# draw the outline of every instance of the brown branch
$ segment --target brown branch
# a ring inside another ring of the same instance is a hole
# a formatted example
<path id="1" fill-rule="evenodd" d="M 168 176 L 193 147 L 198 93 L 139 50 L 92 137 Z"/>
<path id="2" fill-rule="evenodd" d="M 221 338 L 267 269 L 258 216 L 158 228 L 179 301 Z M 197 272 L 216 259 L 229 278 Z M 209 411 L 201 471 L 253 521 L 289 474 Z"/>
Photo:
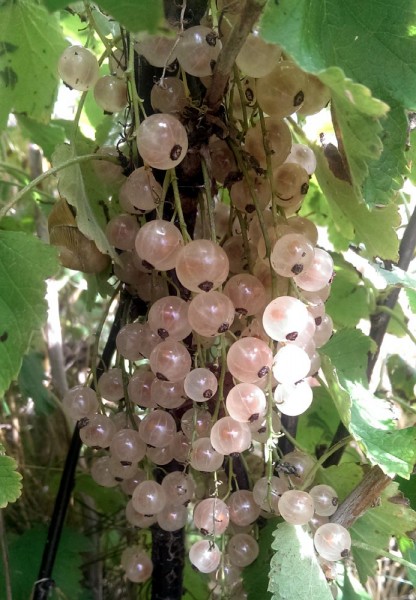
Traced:
<path id="1" fill-rule="evenodd" d="M 376 465 L 370 469 L 358 485 L 340 505 L 335 513 L 330 519 L 331 522 L 337 523 L 347 528 L 351 527 L 358 518 L 369 508 L 377 504 L 377 500 L 383 491 L 391 482 L 391 478 L 384 474 L 382 470 Z"/>
<path id="2" fill-rule="evenodd" d="M 219 55 L 213 72 L 212 81 L 205 98 L 205 103 L 212 109 L 217 109 L 223 97 L 237 56 L 253 27 L 257 21 L 266 3 L 266 0 L 246 0 L 242 9 Z"/>

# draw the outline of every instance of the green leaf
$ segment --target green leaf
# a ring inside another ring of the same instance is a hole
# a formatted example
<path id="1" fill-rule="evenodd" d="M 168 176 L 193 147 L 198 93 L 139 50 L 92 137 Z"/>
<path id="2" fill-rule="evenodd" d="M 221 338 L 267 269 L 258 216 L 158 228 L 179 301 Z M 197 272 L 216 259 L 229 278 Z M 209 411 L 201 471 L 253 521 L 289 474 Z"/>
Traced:
<path id="1" fill-rule="evenodd" d="M 355 270 L 353 266 L 343 259 L 341 255 L 333 255 L 334 261 L 334 265 L 335 277 L 331 286 L 331 294 L 326 304 L 327 313 L 332 317 L 336 329 L 343 327 L 355 327 L 361 319 L 369 317 L 369 301 L 368 290 L 363 281 L 359 273 Z"/>
<path id="2" fill-rule="evenodd" d="M 324 387 L 313 387 L 313 401 L 311 406 L 306 412 L 301 414 L 298 419 L 297 434 L 298 439 L 302 441 L 302 445 L 310 454 L 315 454 L 317 446 L 330 446 L 339 423 L 339 417 L 338 412 L 330 395 Z"/>
<path id="3" fill-rule="evenodd" d="M 336 229 L 343 238 L 349 242 L 353 241 L 365 244 L 367 252 L 370 257 L 378 256 L 382 258 L 397 261 L 399 241 L 395 230 L 401 224 L 397 206 L 392 205 L 381 208 L 376 208 L 371 211 L 364 205 L 350 184 L 337 178 L 332 172 L 321 148 L 314 146 L 314 150 L 317 160 L 316 176 L 320 186 L 327 200 Z"/>
<path id="4" fill-rule="evenodd" d="M 364 584 L 369 576 L 376 571 L 376 558 L 388 547 L 391 536 L 406 537 L 406 533 L 416 528 L 416 513 L 404 504 L 389 500 L 399 498 L 398 483 L 392 482 L 382 494 L 379 506 L 368 509 L 364 515 L 357 520 L 350 530 L 352 540 L 364 542 L 378 549 L 378 553 L 352 547 L 352 554 L 356 565 L 360 580 Z"/>
<path id="5" fill-rule="evenodd" d="M 312 539 L 308 533 L 300 526 L 280 523 L 274 534 L 275 539 L 272 545 L 275 553 L 271 560 L 268 590 L 273 593 L 272 600 L 305 600 L 306 598 L 324 600 L 332 600 L 332 595 L 323 572 L 318 563 Z"/>
<path id="6" fill-rule="evenodd" d="M 109 243 L 104 231 L 105 226 L 107 222 L 105 210 L 103 206 L 105 198 L 103 190 L 103 196 L 99 197 L 100 188 L 97 180 L 90 165 L 82 168 L 79 164 L 75 164 L 59 171 L 58 176 L 59 182 L 58 186 L 61 196 L 66 199 L 68 203 L 75 207 L 77 214 L 76 219 L 79 230 L 88 238 L 94 241 L 100 251 L 109 255 L 117 261 L 117 256 L 113 248 Z M 57 167 L 77 155 L 76 149 L 67 143 L 58 147 L 53 154 L 53 165 Z"/>
<path id="7" fill-rule="evenodd" d="M 416 369 L 397 354 L 388 356 L 386 363 L 387 370 L 392 388 L 394 394 L 406 399 L 410 401 L 414 401 L 414 387 L 416 384 Z"/>
<path id="8" fill-rule="evenodd" d="M 300 0 L 294 3 L 290 0 L 280 0 L 278 4 L 269 0 L 261 25 L 262 34 L 267 41 L 278 42 L 305 71 L 317 74 L 332 66 L 340 67 L 348 77 L 372 90 L 373 95 L 391 106 L 390 113 L 382 124 L 383 128 L 382 140 L 385 148 L 380 161 L 375 161 L 368 155 L 365 160 L 370 172 L 364 184 L 364 198 L 369 205 L 384 204 L 393 197 L 402 179 L 406 136 L 404 108 L 411 109 L 415 107 L 416 81 L 414 65 L 408 58 L 416 52 L 415 21 L 415 0 L 398 0 L 392 3 L 388 0 L 368 0 L 364 3 L 358 0 L 340 3 L 336 0 Z M 383 67 L 382 77 L 378 67 L 381 63 Z"/>
<path id="9" fill-rule="evenodd" d="M 352 181 L 358 195 L 362 195 L 361 187 L 368 174 L 368 161 L 379 159 L 383 147 L 380 136 L 382 129 L 379 119 L 387 113 L 389 106 L 377 99 L 372 97 L 369 89 L 346 78 L 342 70 L 336 67 L 332 67 L 321 73 L 320 78 L 331 90 L 331 107 L 335 114 L 337 125 L 341 128 L 343 145 Z"/>
<path id="10" fill-rule="evenodd" d="M 271 596 L 267 589 L 268 583 L 266 575 L 269 569 L 271 559 L 274 554 L 272 548 L 273 536 L 277 523 L 277 519 L 270 519 L 263 528 L 260 529 L 258 542 L 259 546 L 259 554 L 256 560 L 250 565 L 244 569 L 242 574 L 244 583 L 244 588 L 248 595 L 248 600 L 256 600 L 260 598 L 263 600 L 269 600 Z"/>
<path id="11" fill-rule="evenodd" d="M 35 411 L 38 414 L 49 414 L 54 405 L 52 397 L 49 391 L 44 385 L 45 375 L 43 364 L 44 358 L 40 353 L 32 352 L 23 357 L 22 366 L 18 378 L 18 382 L 20 391 L 25 398 L 32 398 L 34 403 Z"/>
<path id="12" fill-rule="evenodd" d="M 400 491 L 402 492 L 405 497 L 409 500 L 411 508 L 416 511 L 416 475 L 411 475 L 411 477 L 407 480 L 397 476 L 396 481 L 398 482 Z"/>
<path id="13" fill-rule="evenodd" d="M 209 600 L 210 595 L 207 588 L 207 579 L 203 574 L 195 570 L 189 560 L 186 558 L 184 567 L 183 590 L 183 595 L 182 600 Z"/>
<path id="14" fill-rule="evenodd" d="M 45 279 L 53 275 L 58 269 L 58 262 L 56 256 L 56 250 L 44 244 L 32 236 L 21 232 L 0 231 L 0 303 L 1 307 L 0 316 L 0 397 L 19 373 L 23 355 L 27 350 L 33 331 L 41 327 L 46 317 L 46 303 L 44 299 L 46 291 Z"/>
<path id="15" fill-rule="evenodd" d="M 76 477 L 76 481 L 74 491 L 75 494 L 84 494 L 90 496 L 94 501 L 98 510 L 100 510 L 106 514 L 112 514 L 118 510 L 122 510 L 125 505 L 125 498 L 118 487 L 112 488 L 104 488 L 96 483 L 89 474 L 80 474 Z"/>
<path id="16" fill-rule="evenodd" d="M 338 600 L 371 600 L 371 598 L 364 588 L 362 588 L 359 582 L 345 569 L 342 590 L 342 595 Z"/>
<path id="17" fill-rule="evenodd" d="M 22 477 L 20 473 L 16 471 L 17 467 L 16 461 L 11 457 L 4 455 L 0 455 L 0 509 L 4 508 L 11 502 L 15 502 L 20 497 L 22 490 L 22 485 L 21 483 Z"/>
<path id="18" fill-rule="evenodd" d="M 66 137 L 64 129 L 60 123 L 53 121 L 47 124 L 41 123 L 27 116 L 22 115 L 18 115 L 17 120 L 18 124 L 21 129 L 23 134 L 34 143 L 41 147 L 46 158 L 50 161 L 56 146 L 65 142 Z"/>
<path id="19" fill-rule="evenodd" d="M 38 574 L 43 551 L 47 536 L 47 526 L 37 525 L 11 541 L 8 546 L 9 554 L 9 564 L 12 584 L 13 600 L 26 600 L 31 597 L 32 588 Z M 62 534 L 53 570 L 53 578 L 57 587 L 65 597 L 74 600 L 78 599 L 82 591 L 80 583 L 82 579 L 82 572 L 81 567 L 84 560 L 81 553 L 90 550 L 90 542 L 85 536 L 68 528 L 64 528 Z M 4 581 L 2 573 L 3 561 L 0 561 L 0 581 Z"/>
<path id="20" fill-rule="evenodd" d="M 371 347 L 371 340 L 359 331 L 346 329 L 337 332 L 322 349 L 322 365 L 330 393 L 339 411 L 341 419 L 352 435 L 362 446 L 369 460 L 374 464 L 378 464 L 388 476 L 398 474 L 406 478 L 410 477 L 416 458 L 416 430 L 412 427 L 396 430 L 389 405 L 372 394 L 367 388 L 366 376 L 367 354 Z"/>
<path id="21" fill-rule="evenodd" d="M 0 130 L 5 126 L 4 115 L 13 110 L 18 113 L 24 113 L 32 119 L 47 123 L 50 118 L 57 92 L 58 80 L 56 66 L 59 55 L 67 45 L 59 28 L 57 19 L 49 14 L 44 7 L 34 0 L 17 0 L 0 6 L 0 87 L 2 91 L 0 104 L 3 108 L 0 117 Z"/>
<path id="22" fill-rule="evenodd" d="M 104 11 L 110 14 L 116 20 L 126 27 L 132 32 L 135 33 L 142 31 L 156 32 L 159 26 L 163 25 L 163 0 L 153 0 L 150 2 L 147 0 L 99 0 L 96 4 Z M 48 10 L 52 12 L 65 8 L 68 4 L 67 0 L 43 0 Z"/>

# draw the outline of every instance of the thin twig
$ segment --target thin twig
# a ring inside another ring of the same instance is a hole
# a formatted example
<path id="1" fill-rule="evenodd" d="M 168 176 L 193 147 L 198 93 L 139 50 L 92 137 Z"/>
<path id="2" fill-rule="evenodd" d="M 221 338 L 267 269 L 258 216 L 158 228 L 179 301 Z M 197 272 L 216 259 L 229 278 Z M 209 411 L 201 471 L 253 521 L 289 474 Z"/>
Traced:
<path id="1" fill-rule="evenodd" d="M 248 36 L 258 19 L 266 3 L 266 0 L 246 0 L 244 5 L 227 40 L 219 54 L 218 59 L 214 68 L 211 84 L 206 95 L 205 102 L 209 108 L 216 109 L 220 103 L 225 92 L 236 58 Z"/>

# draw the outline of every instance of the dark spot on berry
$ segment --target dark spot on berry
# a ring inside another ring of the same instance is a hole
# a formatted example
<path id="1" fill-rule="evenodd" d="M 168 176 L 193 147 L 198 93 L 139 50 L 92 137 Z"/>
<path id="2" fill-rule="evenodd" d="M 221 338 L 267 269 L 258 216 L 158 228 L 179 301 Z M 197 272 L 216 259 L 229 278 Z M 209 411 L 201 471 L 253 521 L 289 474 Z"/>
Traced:
<path id="1" fill-rule="evenodd" d="M 216 63 L 216 61 L 215 60 L 211 60 L 210 63 L 210 67 L 212 72 L 213 71 L 215 67 Z"/>
<path id="2" fill-rule="evenodd" d="M 259 434 L 265 433 L 267 430 L 266 426 L 263 426 L 261 427 L 257 430 Z"/>
<path id="3" fill-rule="evenodd" d="M 207 535 L 209 534 L 208 530 L 207 530 L 203 528 L 201 528 L 200 531 L 202 535 Z"/>
<path id="4" fill-rule="evenodd" d="M 171 149 L 170 154 L 170 159 L 174 161 L 178 160 L 180 158 L 182 151 L 182 146 L 178 144 L 177 144 Z"/>
<path id="5" fill-rule="evenodd" d="M 304 252 L 300 255 L 303 257 L 307 256 L 306 255 L 306 252 Z"/>
<path id="6" fill-rule="evenodd" d="M 244 308 L 236 308 L 235 310 L 239 315 L 243 316 L 247 315 L 247 310 Z M 237 336 L 237 333 L 236 334 Z"/>
<path id="7" fill-rule="evenodd" d="M 206 39 L 207 44 L 212 47 L 215 47 L 218 39 L 216 33 L 213 31 L 212 31 L 207 34 L 205 39 Z"/>
<path id="8" fill-rule="evenodd" d="M 337 506 L 338 504 L 338 497 L 333 497 L 331 501 L 331 502 L 333 506 Z"/>
<path id="9" fill-rule="evenodd" d="M 203 397 L 207 399 L 208 399 L 212 397 L 213 393 L 211 389 L 208 389 L 203 392 Z"/>
<path id="10" fill-rule="evenodd" d="M 292 104 L 296 107 L 300 106 L 303 103 L 304 99 L 304 94 L 302 90 L 295 95 L 294 100 L 294 104 Z"/>
<path id="11" fill-rule="evenodd" d="M 342 558 L 345 558 L 349 556 L 349 550 L 347 549 L 345 549 L 340 553 Z"/>
<path id="12" fill-rule="evenodd" d="M 163 328 L 159 328 L 157 331 L 158 334 L 164 341 L 168 336 L 169 338 L 169 334 L 167 330 Z"/>
<path id="13" fill-rule="evenodd" d="M 168 381 L 167 377 L 162 374 L 163 373 L 158 372 L 157 371 L 156 376 L 159 380 L 166 381 Z"/>
<path id="14" fill-rule="evenodd" d="M 205 281 L 198 285 L 199 289 L 200 289 L 205 292 L 209 292 L 213 287 L 213 282 L 207 281 Z"/>
<path id="15" fill-rule="evenodd" d="M 237 338 L 240 337 L 240 336 L 242 332 L 241 330 L 238 330 L 234 331 L 234 333 Z"/>
<path id="16" fill-rule="evenodd" d="M 150 518 L 154 516 L 151 514 L 145 514 L 144 516 Z"/>
<path id="17" fill-rule="evenodd" d="M 302 264 L 296 264 L 292 267 L 291 271 L 296 275 L 300 274 L 303 271 L 304 267 Z"/>
<path id="18" fill-rule="evenodd" d="M 245 91 L 245 96 L 248 102 L 252 102 L 254 99 L 254 93 L 252 89 L 251 88 L 247 88 Z"/>
<path id="19" fill-rule="evenodd" d="M 322 317 L 317 317 L 316 319 L 315 317 L 315 322 L 316 326 L 320 326 L 322 322 Z"/>
<path id="20" fill-rule="evenodd" d="M 131 466 L 132 464 L 132 462 L 130 461 L 120 461 L 121 465 L 124 466 Z"/>
<path id="21" fill-rule="evenodd" d="M 220 334 L 224 333 L 225 332 L 229 329 L 229 325 L 228 323 L 224 323 L 218 328 L 217 332 Z"/>
<path id="22" fill-rule="evenodd" d="M 269 367 L 265 366 L 259 370 L 257 374 L 259 378 L 261 378 L 265 376 L 269 373 L 270 370 Z"/>
<path id="23" fill-rule="evenodd" d="M 296 340 L 298 336 L 298 332 L 291 332 L 286 335 L 286 339 L 289 341 L 294 341 Z"/>
<path id="24" fill-rule="evenodd" d="M 238 458 L 240 455 L 240 453 L 238 452 L 234 452 L 230 453 L 230 456 L 234 458 Z"/>
<path id="25" fill-rule="evenodd" d="M 255 210 L 255 206 L 252 204 L 247 204 L 245 207 L 245 211 L 249 214 L 253 213 Z"/>
<path id="26" fill-rule="evenodd" d="M 309 183 L 305 183 L 307 182 L 303 183 L 300 190 L 302 195 L 306 195 L 308 191 L 309 187 Z"/>
<path id="27" fill-rule="evenodd" d="M 251 423 L 255 422 L 259 417 L 259 413 L 255 413 L 253 414 L 249 417 L 248 421 Z"/>
<path id="28" fill-rule="evenodd" d="M 329 279 L 328 283 L 331 284 L 333 281 L 336 275 L 336 274 L 337 273 L 333 272 L 330 279 Z"/>
<path id="29" fill-rule="evenodd" d="M 78 422 L 78 428 L 81 429 L 85 427 L 89 424 L 90 419 L 87 417 L 82 417 Z"/>
<path id="30" fill-rule="evenodd" d="M 114 479 L 118 482 L 122 482 L 123 480 L 123 478 L 121 477 L 114 477 Z"/>

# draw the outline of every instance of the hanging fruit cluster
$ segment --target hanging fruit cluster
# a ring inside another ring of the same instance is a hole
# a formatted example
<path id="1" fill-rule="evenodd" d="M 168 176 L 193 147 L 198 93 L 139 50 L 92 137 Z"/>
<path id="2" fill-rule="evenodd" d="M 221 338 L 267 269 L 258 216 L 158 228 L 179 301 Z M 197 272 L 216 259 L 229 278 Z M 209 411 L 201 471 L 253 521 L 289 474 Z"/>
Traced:
<path id="1" fill-rule="evenodd" d="M 97 390 L 77 385 L 64 398 L 65 409 L 79 424 L 82 443 L 94 449 L 90 474 L 101 486 L 119 486 L 126 495 L 126 520 L 138 530 L 137 545 L 126 548 L 120 560 L 129 580 L 141 583 L 152 574 L 152 563 L 139 532 L 156 524 L 165 531 L 175 531 L 185 527 L 201 535 L 189 548 L 189 559 L 202 573 L 212 573 L 212 597 L 245 598 L 240 571 L 255 560 L 259 552 L 256 536 L 258 518 L 281 515 L 287 522 L 310 527 L 318 554 L 327 562 L 347 557 L 351 542 L 347 529 L 328 521 L 337 508 L 337 492 L 329 486 L 313 485 L 314 459 L 296 450 L 282 455 L 278 441 L 285 435 L 281 423 L 306 411 L 313 400 L 312 386 L 320 365 L 319 349 L 331 337 L 333 324 L 325 309 L 333 275 L 333 258 L 318 245 L 318 230 L 311 221 L 298 215 L 317 163 L 310 147 L 293 141 L 289 117 L 296 112 L 304 117 L 322 110 L 330 99 L 328 90 L 318 79 L 301 71 L 278 46 L 265 43 L 255 28 L 239 52 L 220 107 L 212 111 L 204 102 L 216 62 L 240 16 L 219 2 L 217 12 L 208 10 L 199 24 L 190 26 L 184 18 L 170 25 L 169 36 L 148 36 L 135 40 L 126 32 L 108 54 L 109 74 L 100 77 L 97 59 L 88 49 L 71 45 L 61 56 L 58 68 L 64 83 L 79 91 L 93 90 L 95 100 L 105 112 L 114 113 L 130 107 L 130 142 L 98 151 L 115 162 L 95 161 L 96 174 L 118 185 L 111 202 L 120 210 L 107 224 L 106 236 L 118 255 L 113 272 L 132 297 L 139 297 L 148 307 L 138 319 L 124 323 L 117 336 L 117 356 L 114 366 L 99 378 Z M 158 74 L 149 95 L 151 115 L 136 91 L 141 72 L 131 66 L 151 65 Z"/>

